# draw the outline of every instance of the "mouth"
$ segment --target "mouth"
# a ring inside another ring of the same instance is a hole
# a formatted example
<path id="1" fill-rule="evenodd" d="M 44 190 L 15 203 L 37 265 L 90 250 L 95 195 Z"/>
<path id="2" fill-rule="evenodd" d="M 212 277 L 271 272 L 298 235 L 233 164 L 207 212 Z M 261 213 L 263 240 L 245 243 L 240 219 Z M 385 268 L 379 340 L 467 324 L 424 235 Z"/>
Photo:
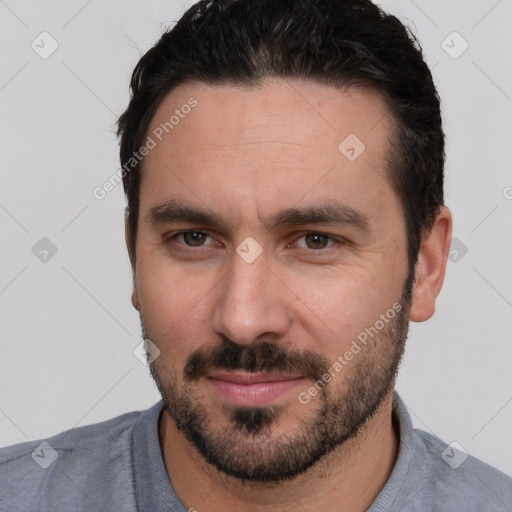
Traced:
<path id="1" fill-rule="evenodd" d="M 213 390 L 215 394 L 227 402 L 233 405 L 249 407 L 259 407 L 271 404 L 287 394 L 298 386 L 303 383 L 304 377 L 296 375 L 263 373 L 254 373 L 239 371 L 214 371 L 206 375 L 207 382 Z"/>

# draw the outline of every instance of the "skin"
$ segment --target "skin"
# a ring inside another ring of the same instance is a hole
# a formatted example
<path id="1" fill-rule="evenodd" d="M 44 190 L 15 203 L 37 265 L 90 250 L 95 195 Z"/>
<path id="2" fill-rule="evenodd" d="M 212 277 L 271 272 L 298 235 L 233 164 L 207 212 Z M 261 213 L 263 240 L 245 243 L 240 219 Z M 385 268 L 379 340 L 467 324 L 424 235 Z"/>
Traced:
<path id="1" fill-rule="evenodd" d="M 365 327 L 372 326 L 400 297 L 407 274 L 406 233 L 400 203 L 386 179 L 386 157 L 393 120 L 385 103 L 377 93 L 351 87 L 345 93 L 331 87 L 308 82 L 278 80 L 256 88 L 188 83 L 169 92 L 154 115 L 148 133 L 166 120 L 192 96 L 199 104 L 143 159 L 136 258 L 132 257 L 134 284 L 132 301 L 144 321 L 147 336 L 160 348 L 159 369 L 175 373 L 181 381 L 186 358 L 197 348 L 218 345 L 221 335 L 242 346 L 249 346 L 269 336 L 288 347 L 315 352 L 333 363 Z M 245 483 L 218 471 L 203 459 L 165 411 L 162 415 L 159 432 L 164 461 L 174 489 L 186 507 L 211 511 L 297 510 L 298 503 L 310 512 L 333 509 L 351 511 L 366 510 L 382 489 L 396 461 L 399 439 L 391 420 L 391 391 L 358 435 L 324 457 L 306 472 L 281 483 Z M 419 323 L 431 317 L 443 282 L 451 234 L 451 213 L 443 206 L 421 246 L 408 318 Z M 329 199 L 350 206 L 369 218 L 368 233 L 349 225 L 323 224 L 288 226 L 268 230 L 261 221 L 282 208 L 317 205 Z M 149 223 L 149 210 L 173 198 L 216 212 L 228 225 L 208 226 L 181 222 L 160 224 Z M 296 399 L 314 383 L 308 379 L 276 400 L 286 412 L 272 428 L 276 436 L 296 430 L 300 420 L 310 415 L 316 404 L 305 406 Z M 203 377 L 194 386 L 194 397 L 205 408 L 219 433 L 232 427 L 218 397 Z M 355 134 L 367 147 L 352 163 L 337 148 L 349 134 Z M 246 263 L 235 250 L 250 235 L 264 250 L 253 263 Z M 208 235 L 202 246 L 187 246 L 184 238 L 165 239 L 181 230 L 196 230 Z M 332 235 L 325 249 L 311 250 L 304 235 L 310 232 Z M 342 394 L 345 373 L 333 379 Z M 351 362 L 342 372 L 356 372 L 358 366 Z"/>

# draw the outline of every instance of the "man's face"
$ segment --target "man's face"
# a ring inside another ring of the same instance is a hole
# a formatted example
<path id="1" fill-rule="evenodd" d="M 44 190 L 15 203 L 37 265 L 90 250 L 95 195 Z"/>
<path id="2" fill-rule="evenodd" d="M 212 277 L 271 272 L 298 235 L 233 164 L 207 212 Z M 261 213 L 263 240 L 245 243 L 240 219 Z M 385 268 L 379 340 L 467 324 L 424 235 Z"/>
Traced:
<path id="1" fill-rule="evenodd" d="M 409 304 L 403 297 L 407 277 L 406 234 L 399 201 L 386 179 L 391 116 L 383 100 L 374 93 L 353 88 L 345 92 L 308 82 L 279 81 L 256 88 L 186 84 L 174 89 L 159 106 L 147 134 L 157 143 L 143 160 L 133 302 L 140 310 L 144 334 L 161 351 L 150 367 L 170 416 L 206 459 L 222 471 L 239 478 L 263 481 L 286 479 L 300 473 L 358 431 L 390 394 L 407 333 Z"/>

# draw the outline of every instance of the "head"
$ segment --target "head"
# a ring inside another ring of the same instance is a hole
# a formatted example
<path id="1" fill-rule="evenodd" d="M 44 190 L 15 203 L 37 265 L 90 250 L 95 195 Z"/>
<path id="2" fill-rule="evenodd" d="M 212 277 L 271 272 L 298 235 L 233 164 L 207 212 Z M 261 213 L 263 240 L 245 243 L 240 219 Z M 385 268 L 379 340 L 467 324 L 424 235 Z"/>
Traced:
<path id="1" fill-rule="evenodd" d="M 134 274 L 133 304 L 140 312 L 143 332 L 161 351 L 150 367 L 170 417 L 209 462 L 225 473 L 247 480 L 267 481 L 294 477 L 361 431 L 392 391 L 410 320 L 426 320 L 433 312 L 433 302 L 442 285 L 451 226 L 449 212 L 443 206 L 444 135 L 442 131 L 439 98 L 416 40 L 396 18 L 385 14 L 368 0 L 200 1 L 142 57 L 132 76 L 132 99 L 119 121 L 124 186 L 128 202 L 126 224 L 127 243 Z M 246 386 L 247 375 L 255 381 L 271 375 L 282 380 L 265 394 Z M 229 379 L 234 375 L 246 384 L 237 388 Z"/>

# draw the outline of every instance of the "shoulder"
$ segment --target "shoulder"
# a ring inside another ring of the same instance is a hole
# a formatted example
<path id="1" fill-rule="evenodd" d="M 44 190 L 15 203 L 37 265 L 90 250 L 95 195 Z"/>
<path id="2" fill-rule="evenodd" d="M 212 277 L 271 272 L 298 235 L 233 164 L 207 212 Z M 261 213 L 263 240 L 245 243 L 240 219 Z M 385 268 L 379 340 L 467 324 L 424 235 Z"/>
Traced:
<path id="1" fill-rule="evenodd" d="M 424 482 L 424 492 L 429 494 L 433 503 L 437 506 L 436 510 L 459 510 L 462 503 L 466 512 L 484 510 L 488 512 L 512 510 L 512 478 L 471 455 L 459 444 L 455 442 L 448 444 L 437 437 L 421 430 L 414 429 L 414 447 L 410 470 L 412 474 L 427 475 L 430 481 Z M 428 466 L 430 470 L 425 473 L 419 466 Z"/>
<path id="2" fill-rule="evenodd" d="M 68 430 L 46 439 L 42 439 L 18 444 L 0 449 L 0 508 L 7 506 L 9 510 L 44 510 L 51 504 L 58 503 L 60 507 L 69 501 L 72 510 L 75 503 L 84 503 L 83 507 L 73 510 L 88 510 L 99 502 L 104 504 L 104 497 L 100 495 L 107 482 L 111 489 L 117 485 L 124 492 L 130 494 L 132 490 L 131 438 L 135 424 L 143 412 L 135 411 L 98 423 Z"/>
<path id="3" fill-rule="evenodd" d="M 132 427 L 141 413 L 139 412 L 130 412 L 102 422 L 75 428 L 64 431 L 49 438 L 25 442 L 6 447 L 0 449 L 0 468 L 5 468 L 5 464 L 27 456 L 32 457 L 33 451 L 37 449 L 40 444 L 50 445 L 52 449 L 63 454 L 79 450 L 95 451 L 100 444 L 110 444 L 114 440 L 124 436 Z"/>

